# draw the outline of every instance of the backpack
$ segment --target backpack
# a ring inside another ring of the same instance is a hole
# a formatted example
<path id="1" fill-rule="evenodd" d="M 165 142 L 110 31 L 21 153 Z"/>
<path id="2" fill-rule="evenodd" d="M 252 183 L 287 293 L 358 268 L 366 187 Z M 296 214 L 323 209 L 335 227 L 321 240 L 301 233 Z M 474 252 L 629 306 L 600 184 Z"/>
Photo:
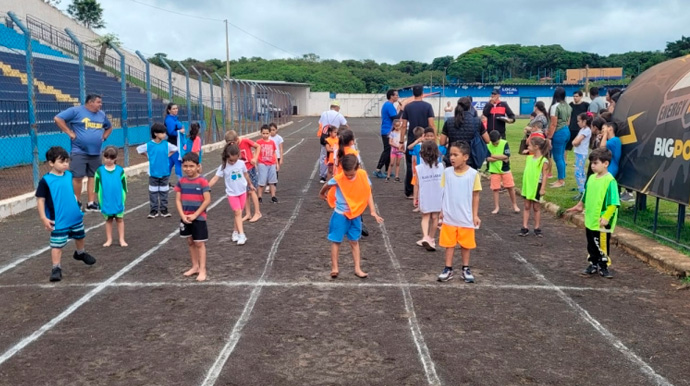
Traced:
<path id="1" fill-rule="evenodd" d="M 479 170 L 486 159 L 489 155 L 489 151 L 487 145 L 484 141 L 479 133 L 479 131 L 475 131 L 474 137 L 470 143 L 470 156 L 468 160 L 468 165 L 477 170 Z"/>

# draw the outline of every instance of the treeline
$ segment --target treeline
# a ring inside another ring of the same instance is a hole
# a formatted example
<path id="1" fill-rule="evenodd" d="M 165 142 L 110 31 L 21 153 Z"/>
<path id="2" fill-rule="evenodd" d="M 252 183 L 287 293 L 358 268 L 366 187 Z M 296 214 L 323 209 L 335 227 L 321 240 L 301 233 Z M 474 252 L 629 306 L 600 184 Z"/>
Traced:
<path id="1" fill-rule="evenodd" d="M 257 57 L 248 58 L 242 57 L 230 63 L 232 78 L 256 80 L 275 80 L 310 83 L 312 91 L 326 91 L 348 93 L 382 92 L 389 88 L 398 88 L 415 84 L 441 84 L 445 73 L 447 83 L 471 83 L 475 82 L 512 83 L 560 82 L 565 80 L 565 69 L 591 67 L 623 67 L 627 80 L 654 65 L 669 59 L 690 54 L 690 37 L 683 36 L 679 41 L 668 42 L 664 51 L 650 51 L 630 52 L 605 56 L 593 53 L 567 51 L 559 45 L 535 46 L 524 46 L 516 44 L 483 46 L 474 48 L 456 57 L 448 56 L 435 58 L 431 63 L 412 61 L 402 61 L 396 64 L 378 63 L 372 60 L 342 60 L 322 59 L 316 54 L 306 54 L 301 58 L 268 60 Z M 225 74 L 225 60 L 213 59 L 204 61 L 188 58 L 181 62 L 188 68 L 193 64 L 199 71 L 203 70 Z M 161 65 L 158 55 L 163 56 L 176 72 L 183 73 L 177 61 L 171 60 L 163 52 L 149 59 L 152 63 Z"/>

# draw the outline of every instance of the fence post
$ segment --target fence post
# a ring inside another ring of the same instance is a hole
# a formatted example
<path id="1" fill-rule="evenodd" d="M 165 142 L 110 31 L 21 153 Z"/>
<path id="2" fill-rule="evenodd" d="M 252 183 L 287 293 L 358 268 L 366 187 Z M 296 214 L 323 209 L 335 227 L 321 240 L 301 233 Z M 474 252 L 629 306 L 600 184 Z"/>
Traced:
<path id="1" fill-rule="evenodd" d="M 205 138 L 204 133 L 205 135 L 205 128 L 206 128 L 204 116 L 204 111 L 202 99 L 202 77 L 198 70 L 194 66 L 190 66 L 193 71 L 197 74 L 198 80 L 198 89 L 199 93 L 198 98 L 200 115 L 199 116 L 199 122 L 201 126 L 202 130 L 202 138 Z"/>
<path id="2" fill-rule="evenodd" d="M 243 128 L 246 128 L 246 120 L 244 115 L 246 114 L 245 99 L 244 101 L 246 90 L 245 92 L 244 82 L 238 79 L 238 112 L 239 134 L 242 135 L 243 133 Z"/>
<path id="3" fill-rule="evenodd" d="M 146 79 L 147 99 L 147 108 L 148 122 L 150 128 L 153 124 L 152 98 L 151 88 L 150 67 L 149 63 L 146 59 L 141 53 L 142 52 L 138 51 L 134 51 L 145 64 L 146 76 L 145 74 Z"/>
<path id="4" fill-rule="evenodd" d="M 173 93 L 172 76 L 172 72 L 171 68 L 167 62 L 162 56 L 158 56 L 158 58 L 164 65 L 167 69 L 168 71 L 168 75 L 169 95 L 169 103 L 174 103 L 173 100 Z"/>
<path id="5" fill-rule="evenodd" d="M 223 130 L 222 128 L 223 135 L 225 135 L 226 129 L 226 110 L 224 94 L 225 82 L 223 78 L 217 73 L 213 74 L 220 80 L 221 84 L 221 106 L 222 122 Z"/>
<path id="6" fill-rule="evenodd" d="M 209 79 L 210 90 L 211 110 L 211 121 L 210 128 L 212 132 L 212 140 L 214 144 L 217 140 L 217 136 L 216 129 L 217 127 L 215 117 L 215 103 L 213 89 L 214 88 L 213 77 L 204 69 L 203 72 Z"/>
<path id="7" fill-rule="evenodd" d="M 115 46 L 109 43 L 110 48 L 114 50 L 120 57 L 121 86 L 121 126 L 123 131 L 124 145 L 123 151 L 124 153 L 124 163 L 125 167 L 129 166 L 129 150 L 128 127 L 128 117 L 126 85 L 126 67 L 124 54 Z"/>
<path id="8" fill-rule="evenodd" d="M 186 81 L 186 99 L 187 113 L 189 124 L 191 125 L 192 120 L 191 103 L 191 99 L 189 81 L 189 72 L 184 65 L 180 62 L 179 64 L 185 73 Z"/>
<path id="9" fill-rule="evenodd" d="M 31 35 L 29 30 L 13 12 L 8 12 L 8 15 L 12 20 L 21 30 L 25 37 L 26 66 L 28 94 L 28 117 L 32 150 L 32 162 L 33 180 L 34 188 L 38 188 L 39 176 L 39 161 L 38 146 L 37 129 L 35 107 L 34 81 L 33 76 L 32 49 Z"/>
<path id="10" fill-rule="evenodd" d="M 233 98 L 234 80 L 226 78 L 225 78 L 229 83 L 229 95 L 230 117 L 230 127 L 233 131 L 234 129 L 234 102 Z"/>
<path id="11" fill-rule="evenodd" d="M 85 98 L 86 94 L 85 89 L 85 79 L 84 56 L 83 43 L 67 28 L 65 28 L 65 31 L 72 41 L 76 44 L 78 48 L 79 64 L 79 72 L 78 70 L 79 78 L 80 102 L 82 105 L 85 104 Z"/>

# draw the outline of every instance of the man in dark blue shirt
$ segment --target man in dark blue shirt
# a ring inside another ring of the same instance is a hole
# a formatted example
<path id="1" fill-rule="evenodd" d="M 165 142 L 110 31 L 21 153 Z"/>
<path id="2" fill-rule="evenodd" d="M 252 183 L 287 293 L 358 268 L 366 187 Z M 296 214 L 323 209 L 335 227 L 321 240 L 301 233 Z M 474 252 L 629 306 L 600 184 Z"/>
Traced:
<path id="1" fill-rule="evenodd" d="M 413 132 L 415 127 L 421 127 L 425 128 L 430 127 L 435 129 L 435 117 L 432 105 L 423 100 L 423 85 L 417 85 L 413 87 L 413 100 L 405 105 L 402 115 L 402 128 L 407 127 L 407 145 L 412 144 L 416 139 Z M 405 156 L 406 160 L 407 170 L 405 181 L 405 195 L 410 198 L 413 194 L 412 177 L 412 157 L 408 149 Z M 405 142 L 401 137 L 401 143 Z"/>
<path id="2" fill-rule="evenodd" d="M 399 118 L 401 105 L 398 101 L 399 98 L 397 90 L 391 89 L 386 92 L 387 101 L 383 104 L 381 112 L 381 127 L 380 131 L 383 145 L 383 149 L 375 171 L 373 176 L 380 178 L 384 178 L 388 175 L 382 172 L 382 168 L 385 166 L 387 172 L 390 164 L 390 155 L 391 149 L 389 141 L 389 135 L 392 129 L 393 124 L 393 120 Z"/>

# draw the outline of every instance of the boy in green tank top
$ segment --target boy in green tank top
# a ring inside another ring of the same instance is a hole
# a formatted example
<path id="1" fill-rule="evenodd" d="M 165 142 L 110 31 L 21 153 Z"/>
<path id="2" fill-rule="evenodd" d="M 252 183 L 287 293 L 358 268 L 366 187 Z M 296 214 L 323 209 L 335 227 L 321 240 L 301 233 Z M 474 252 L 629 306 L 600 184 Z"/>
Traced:
<path id="1" fill-rule="evenodd" d="M 618 193 L 618 186 L 616 180 L 607 170 L 612 157 L 611 151 L 600 147 L 591 152 L 589 158 L 593 174 L 588 178 L 582 200 L 575 206 L 565 212 L 584 212 L 589 266 L 581 273 L 586 276 L 592 275 L 598 272 L 601 276 L 609 279 L 613 277 L 609 269 L 611 262 L 609 251 L 610 237 L 615 228 L 620 201 Z"/>
<path id="2" fill-rule="evenodd" d="M 510 163 L 509 159 L 511 155 L 509 146 L 506 140 L 500 138 L 500 133 L 496 130 L 492 130 L 489 135 L 491 141 L 487 146 L 490 154 L 487 158 L 490 176 L 490 187 L 493 192 L 494 202 L 494 209 L 491 213 L 496 215 L 499 211 L 499 193 L 502 187 L 508 191 L 514 212 L 519 214 L 520 210 L 516 202 L 516 197 L 514 188 L 515 184 L 510 167 Z"/>

